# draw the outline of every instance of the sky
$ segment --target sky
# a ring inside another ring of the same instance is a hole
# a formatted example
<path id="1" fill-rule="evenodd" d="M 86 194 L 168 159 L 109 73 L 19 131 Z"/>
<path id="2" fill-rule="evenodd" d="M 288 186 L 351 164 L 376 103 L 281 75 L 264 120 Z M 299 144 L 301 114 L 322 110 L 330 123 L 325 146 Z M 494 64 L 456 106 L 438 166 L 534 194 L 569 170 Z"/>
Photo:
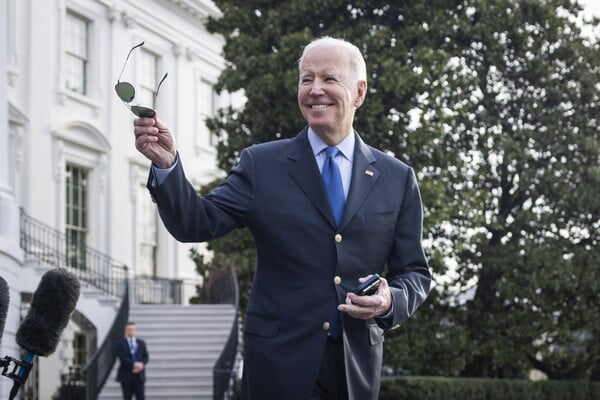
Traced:
<path id="1" fill-rule="evenodd" d="M 587 11 L 594 14 L 595 16 L 600 17 L 600 1 L 598 0 L 579 0 L 579 3 L 583 5 Z"/>
<path id="2" fill-rule="evenodd" d="M 584 16 L 590 16 L 592 15 L 600 18 L 600 0 L 578 0 L 580 4 L 584 6 Z M 594 36 L 598 37 L 600 34 L 600 26 L 596 26 L 595 29 L 583 29 L 583 33 L 589 37 Z M 595 32 L 595 35 L 592 34 Z"/>

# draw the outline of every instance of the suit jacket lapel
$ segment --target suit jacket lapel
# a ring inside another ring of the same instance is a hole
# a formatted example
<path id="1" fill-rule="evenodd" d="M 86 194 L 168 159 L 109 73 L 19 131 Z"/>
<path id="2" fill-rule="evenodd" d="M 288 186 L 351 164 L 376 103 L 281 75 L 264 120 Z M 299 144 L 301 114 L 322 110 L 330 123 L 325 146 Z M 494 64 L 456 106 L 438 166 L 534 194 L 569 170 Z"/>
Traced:
<path id="1" fill-rule="evenodd" d="M 292 162 L 289 169 L 290 175 L 323 216 L 332 226 L 336 226 L 335 220 L 331 210 L 322 179 L 311 148 L 307 138 L 307 126 L 297 135 L 292 144 L 288 157 Z M 342 220 L 339 230 L 349 223 L 362 204 L 380 175 L 379 171 L 374 166 L 376 160 L 371 151 L 356 132 L 356 139 L 351 182 Z"/>
<path id="2" fill-rule="evenodd" d="M 291 161 L 289 169 L 289 173 L 295 182 L 315 206 L 327 221 L 335 227 L 336 225 L 329 203 L 322 179 L 313 153 L 307 137 L 308 128 L 306 127 L 299 133 L 293 141 L 288 157 Z"/>
<path id="3" fill-rule="evenodd" d="M 359 135 L 355 132 L 356 140 L 351 181 L 348 196 L 339 230 L 343 229 L 351 220 L 362 204 L 375 183 L 379 179 L 380 173 L 374 166 L 376 160 L 368 146 L 362 141 Z"/>

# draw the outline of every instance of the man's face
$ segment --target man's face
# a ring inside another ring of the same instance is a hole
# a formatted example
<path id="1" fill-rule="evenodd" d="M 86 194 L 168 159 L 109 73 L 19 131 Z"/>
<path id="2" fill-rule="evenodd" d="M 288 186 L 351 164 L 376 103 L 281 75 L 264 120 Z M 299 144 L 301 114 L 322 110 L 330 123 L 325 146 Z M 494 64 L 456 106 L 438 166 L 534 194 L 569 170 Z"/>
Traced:
<path id="1" fill-rule="evenodd" d="M 301 113 L 313 130 L 329 145 L 335 145 L 342 141 L 347 134 L 351 132 L 355 111 L 362 103 L 366 89 L 366 82 L 362 81 L 358 84 L 350 66 L 350 59 L 348 54 L 341 48 L 329 45 L 321 45 L 309 50 L 304 56 L 300 68 L 298 95 L 298 102 Z"/>
<path id="2" fill-rule="evenodd" d="M 131 324 L 125 326 L 125 333 L 126 337 L 132 338 L 136 336 L 136 326 Z"/>

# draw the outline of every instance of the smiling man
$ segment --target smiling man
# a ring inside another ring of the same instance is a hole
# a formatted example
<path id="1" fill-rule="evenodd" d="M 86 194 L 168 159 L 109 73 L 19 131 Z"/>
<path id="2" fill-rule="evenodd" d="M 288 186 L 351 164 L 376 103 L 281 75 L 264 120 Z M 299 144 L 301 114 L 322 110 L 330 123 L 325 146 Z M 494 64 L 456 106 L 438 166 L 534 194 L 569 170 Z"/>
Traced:
<path id="1" fill-rule="evenodd" d="M 377 400 L 380 384 L 384 333 L 408 319 L 424 301 L 429 291 L 431 276 L 421 244 L 422 224 L 422 205 L 413 170 L 402 162 L 365 144 L 353 127 L 354 114 L 365 100 L 367 89 L 365 61 L 357 47 L 340 39 L 320 38 L 306 46 L 299 61 L 298 105 L 308 125 L 295 137 L 252 146 L 241 153 L 240 161 L 221 185 L 204 197 L 198 196 L 186 177 L 171 132 L 157 117 L 135 119 L 134 128 L 136 148 L 153 162 L 148 185 L 167 229 L 177 240 L 200 242 L 217 238 L 236 228 L 247 227 L 253 235 L 257 253 L 256 269 L 244 326 L 244 367 L 242 393 L 244 399 L 284 399 L 289 400 L 330 399 Z M 354 293 L 358 285 L 373 275 L 383 273 L 376 292 L 361 296 Z"/>
<path id="2" fill-rule="evenodd" d="M 300 71 L 300 79 L 298 93 L 298 101 L 301 113 L 312 129 L 324 142 L 331 146 L 336 146 L 348 135 L 352 132 L 352 128 L 355 112 L 363 103 L 366 93 L 367 86 L 366 77 L 366 67 L 362 56 L 356 47 L 346 42 L 339 42 L 334 39 L 324 38 L 307 46 L 299 63 Z"/>

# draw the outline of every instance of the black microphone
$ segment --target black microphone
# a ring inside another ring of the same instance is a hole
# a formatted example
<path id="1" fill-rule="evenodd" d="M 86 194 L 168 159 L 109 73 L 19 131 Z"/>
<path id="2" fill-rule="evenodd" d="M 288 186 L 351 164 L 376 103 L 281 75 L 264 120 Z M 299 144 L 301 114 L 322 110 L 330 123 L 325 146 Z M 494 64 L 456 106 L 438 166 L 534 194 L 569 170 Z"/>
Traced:
<path id="1" fill-rule="evenodd" d="M 4 330 L 10 299 L 10 295 L 8 286 L 5 280 L 0 275 L 0 344 Z"/>
<path id="2" fill-rule="evenodd" d="M 16 332 L 16 342 L 27 351 L 20 369 L 16 374 L 18 379 L 14 379 L 14 384 L 9 399 L 14 399 L 20 386 L 24 383 L 30 371 L 35 355 L 46 357 L 54 352 L 60 340 L 61 333 L 67 325 L 79 299 L 80 283 L 76 276 L 64 269 L 51 269 L 44 274 L 33 296 L 29 311 Z"/>
<path id="3" fill-rule="evenodd" d="M 53 269 L 48 271 L 43 275 L 38 287 L 34 293 L 30 308 L 25 318 L 18 329 L 16 335 L 17 344 L 32 354 L 46 357 L 54 352 L 60 340 L 61 333 L 67 325 L 78 301 L 80 288 L 79 281 L 76 276 L 64 269 Z"/>

